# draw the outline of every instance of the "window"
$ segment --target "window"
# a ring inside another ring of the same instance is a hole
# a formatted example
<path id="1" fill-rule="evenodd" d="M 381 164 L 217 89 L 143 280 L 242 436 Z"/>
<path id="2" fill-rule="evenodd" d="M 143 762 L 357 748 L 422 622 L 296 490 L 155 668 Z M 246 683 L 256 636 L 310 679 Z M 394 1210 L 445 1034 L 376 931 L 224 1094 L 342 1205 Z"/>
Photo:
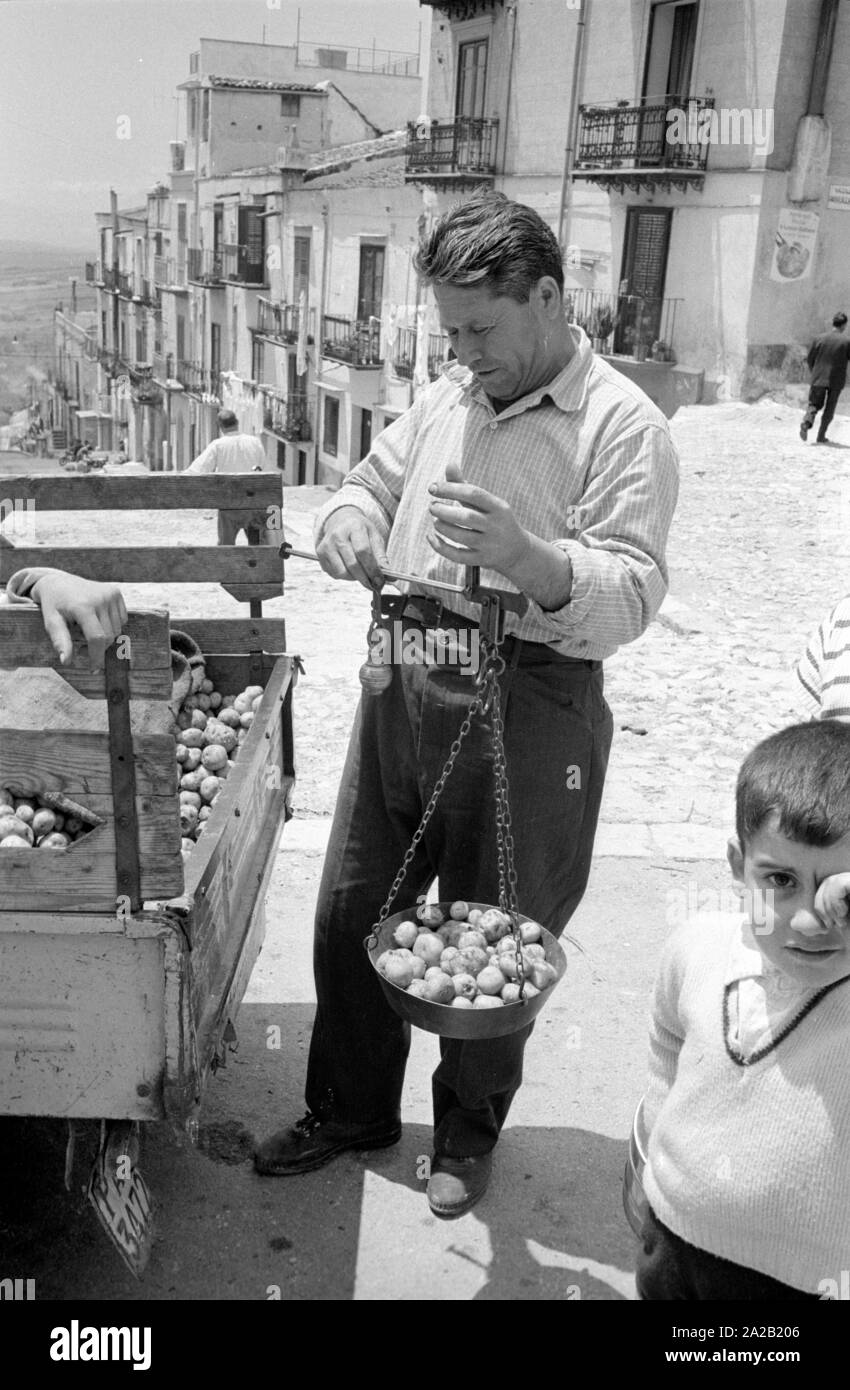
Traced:
<path id="1" fill-rule="evenodd" d="M 202 117 L 201 140 L 205 142 L 209 141 L 210 98 L 210 91 L 208 88 L 203 90 L 202 97 Z"/>
<path id="2" fill-rule="evenodd" d="M 293 274 L 293 291 L 294 303 L 298 304 L 301 291 L 308 293 L 311 244 L 311 239 L 309 235 L 296 233 L 294 237 Z"/>
<path id="3" fill-rule="evenodd" d="M 183 202 L 177 202 L 177 237 L 179 242 L 185 242 L 187 225 L 186 218 L 186 204 Z"/>
<path id="4" fill-rule="evenodd" d="M 186 327 L 185 318 L 181 316 L 176 319 L 176 350 L 178 361 L 185 361 L 185 331 Z"/>
<path id="5" fill-rule="evenodd" d="M 255 382 L 261 382 L 264 380 L 263 373 L 263 341 L 255 335 L 252 340 L 252 360 L 251 379 Z"/>
<path id="6" fill-rule="evenodd" d="M 365 321 L 371 317 L 380 318 L 383 293 L 383 285 L 385 254 L 385 246 L 381 244 L 361 244 L 357 317 L 359 321 Z"/>
<path id="7" fill-rule="evenodd" d="M 292 117 L 298 118 L 300 115 L 300 96 L 293 93 L 281 93 L 281 116 Z"/>
<path id="8" fill-rule="evenodd" d="M 650 102 L 664 102 L 678 106 L 685 104 L 689 93 L 693 65 L 699 5 L 691 0 L 661 0 L 652 8 L 644 80 L 643 98 Z"/>
<path id="9" fill-rule="evenodd" d="M 212 323 L 210 327 L 210 368 L 213 375 L 217 374 L 221 368 L 221 329 L 219 324 Z"/>
<path id="10" fill-rule="evenodd" d="M 240 206 L 238 212 L 239 268 L 239 277 L 244 283 L 265 285 L 265 221 L 258 207 Z"/>
<path id="11" fill-rule="evenodd" d="M 456 107 L 456 117 L 483 118 L 484 110 L 488 48 L 488 39 L 483 39 L 470 42 L 458 44 Z"/>
<path id="12" fill-rule="evenodd" d="M 187 93 L 187 129 L 188 135 L 193 137 L 196 133 L 197 125 L 198 95 L 197 91 L 193 90 Z"/>
<path id="13" fill-rule="evenodd" d="M 336 457 L 338 450 L 339 418 L 339 401 L 337 397 L 325 393 L 323 411 L 323 449 L 326 454 Z"/>

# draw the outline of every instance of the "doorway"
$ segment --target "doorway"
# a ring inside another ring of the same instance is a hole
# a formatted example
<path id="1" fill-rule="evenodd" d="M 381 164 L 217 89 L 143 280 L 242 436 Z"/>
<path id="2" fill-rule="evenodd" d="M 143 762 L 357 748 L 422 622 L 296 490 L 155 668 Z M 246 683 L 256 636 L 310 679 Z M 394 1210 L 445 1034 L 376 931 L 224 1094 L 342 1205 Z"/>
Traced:
<path id="1" fill-rule="evenodd" d="M 673 209 L 631 207 L 627 213 L 614 348 L 615 353 L 640 355 L 642 349 L 646 353 L 660 333 L 671 224 Z"/>
<path id="2" fill-rule="evenodd" d="M 661 0 L 652 7 L 641 101 L 645 113 L 641 116 L 637 152 L 640 164 L 663 164 L 666 156 L 667 112 L 672 108 L 684 109 L 688 102 L 692 77 L 699 6 L 694 0 Z"/>

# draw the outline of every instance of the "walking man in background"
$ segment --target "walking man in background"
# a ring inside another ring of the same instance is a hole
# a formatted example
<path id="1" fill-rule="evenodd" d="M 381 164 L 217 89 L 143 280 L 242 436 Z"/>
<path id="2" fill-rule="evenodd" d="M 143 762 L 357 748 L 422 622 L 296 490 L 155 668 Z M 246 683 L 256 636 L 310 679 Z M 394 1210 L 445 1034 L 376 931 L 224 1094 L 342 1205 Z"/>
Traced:
<path id="1" fill-rule="evenodd" d="M 816 443 L 827 443 L 826 432 L 833 418 L 840 393 L 846 384 L 847 362 L 850 355 L 850 340 L 844 335 L 848 319 L 845 313 L 837 312 L 832 319 L 832 331 L 822 334 L 814 340 L 808 352 L 807 361 L 812 374 L 807 411 L 800 426 L 800 437 L 805 441 L 819 411 L 823 411 Z"/>
<path id="2" fill-rule="evenodd" d="M 186 473 L 242 474 L 254 471 L 267 471 L 269 467 L 261 440 L 255 435 L 240 432 L 237 417 L 232 410 L 222 409 L 217 416 L 221 436 L 211 443 L 186 469 Z M 239 532 L 243 528 L 250 544 L 274 543 L 267 539 L 267 514 L 261 510 L 246 524 L 243 513 L 218 510 L 218 544 L 233 545 Z"/>

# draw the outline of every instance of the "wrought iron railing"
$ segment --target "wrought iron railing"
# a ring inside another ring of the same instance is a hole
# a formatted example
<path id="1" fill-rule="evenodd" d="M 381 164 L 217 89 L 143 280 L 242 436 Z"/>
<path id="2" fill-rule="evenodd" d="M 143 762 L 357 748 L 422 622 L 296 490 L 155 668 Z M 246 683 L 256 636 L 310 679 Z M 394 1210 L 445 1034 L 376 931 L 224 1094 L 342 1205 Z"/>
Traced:
<path id="1" fill-rule="evenodd" d="M 335 44 L 323 44 L 299 39 L 296 50 L 296 66 L 313 66 L 386 75 L 410 76 L 415 77 L 419 75 L 419 63 L 418 54 L 414 52 L 377 49 L 374 44 L 368 47 L 358 47 Z"/>
<path id="2" fill-rule="evenodd" d="M 576 168 L 599 168 L 603 169 L 656 167 L 705 170 L 710 142 L 702 137 L 705 123 L 700 120 L 701 112 L 714 108 L 714 98 L 667 99 L 663 102 L 644 101 L 634 105 L 625 102 L 581 106 Z"/>
<path id="3" fill-rule="evenodd" d="M 310 418 L 310 403 L 306 393 L 298 392 L 285 395 L 270 388 L 261 388 L 264 399 L 264 410 L 263 415 L 265 428 L 291 441 L 309 441 L 312 437 L 312 430 Z"/>
<path id="4" fill-rule="evenodd" d="M 297 344 L 300 325 L 300 305 L 273 301 L 259 296 L 258 301 L 258 315 L 256 332 L 290 345 Z M 307 330 L 308 342 L 313 342 L 314 309 L 307 308 Z"/>
<path id="5" fill-rule="evenodd" d="M 380 349 L 381 325 L 377 318 L 361 321 L 354 321 L 335 316 L 324 315 L 322 321 L 322 353 L 326 357 L 348 363 L 359 368 L 375 368 L 383 365 Z"/>
<path id="6" fill-rule="evenodd" d="M 412 328 L 399 328 L 396 333 L 395 341 L 393 346 L 392 367 L 394 373 L 397 377 L 409 380 L 413 378 L 416 352 L 416 330 Z"/>
<path id="7" fill-rule="evenodd" d="M 435 120 L 428 123 L 408 123 L 408 140 L 406 150 L 406 173 L 408 177 L 426 177 L 430 175 L 494 175 L 499 124 L 498 119 L 462 117 L 450 122 Z"/>
<path id="8" fill-rule="evenodd" d="M 221 372 L 211 369 L 194 362 L 182 359 L 178 359 L 176 363 L 176 378 L 188 393 L 199 395 L 211 395 L 220 399 L 221 391 Z"/>
<path id="9" fill-rule="evenodd" d="M 102 282 L 105 289 L 114 291 L 117 287 L 116 275 L 112 267 L 106 266 L 102 266 Z"/>
<path id="10" fill-rule="evenodd" d="M 442 333 L 428 335 L 428 373 L 431 380 L 436 379 L 444 363 L 449 360 L 451 351 L 447 335 Z"/>
<path id="11" fill-rule="evenodd" d="M 119 271 L 115 275 L 117 292 L 123 297 L 132 298 L 134 294 L 133 280 L 131 274 Z"/>
<path id="12" fill-rule="evenodd" d="M 674 348 L 675 325 L 678 306 L 683 302 L 681 298 L 660 298 L 631 294 L 613 294 L 597 290 L 579 289 L 565 291 L 565 306 L 568 320 L 582 326 L 596 350 L 629 357 L 638 360 L 675 361 Z"/>
<path id="13" fill-rule="evenodd" d="M 223 269 L 223 252 L 189 247 L 188 252 L 188 279 L 193 282 L 204 283 L 222 283 L 224 278 Z"/>

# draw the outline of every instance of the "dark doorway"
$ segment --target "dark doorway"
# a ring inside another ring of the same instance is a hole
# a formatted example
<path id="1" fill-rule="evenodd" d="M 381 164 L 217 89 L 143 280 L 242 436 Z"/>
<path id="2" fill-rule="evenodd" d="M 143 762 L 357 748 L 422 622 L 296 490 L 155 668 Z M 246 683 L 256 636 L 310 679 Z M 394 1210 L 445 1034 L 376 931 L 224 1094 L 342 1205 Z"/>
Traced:
<path id="1" fill-rule="evenodd" d="M 298 449 L 297 485 L 306 485 L 307 479 L 307 455 L 305 451 Z"/>
<path id="2" fill-rule="evenodd" d="M 386 247 L 382 244 L 361 244 L 358 297 L 357 317 L 362 323 L 371 317 L 379 319 L 383 294 L 383 286 L 385 255 Z"/>
<path id="3" fill-rule="evenodd" d="M 370 451 L 371 447 L 373 422 L 372 410 L 362 409 L 360 413 L 360 431 L 358 461 L 366 457 Z"/>
<path id="4" fill-rule="evenodd" d="M 618 319 L 614 343 L 614 353 L 634 353 L 640 357 L 640 349 L 648 350 L 660 334 L 672 209 L 638 208 L 627 209 L 627 215 L 618 307 Z"/>

